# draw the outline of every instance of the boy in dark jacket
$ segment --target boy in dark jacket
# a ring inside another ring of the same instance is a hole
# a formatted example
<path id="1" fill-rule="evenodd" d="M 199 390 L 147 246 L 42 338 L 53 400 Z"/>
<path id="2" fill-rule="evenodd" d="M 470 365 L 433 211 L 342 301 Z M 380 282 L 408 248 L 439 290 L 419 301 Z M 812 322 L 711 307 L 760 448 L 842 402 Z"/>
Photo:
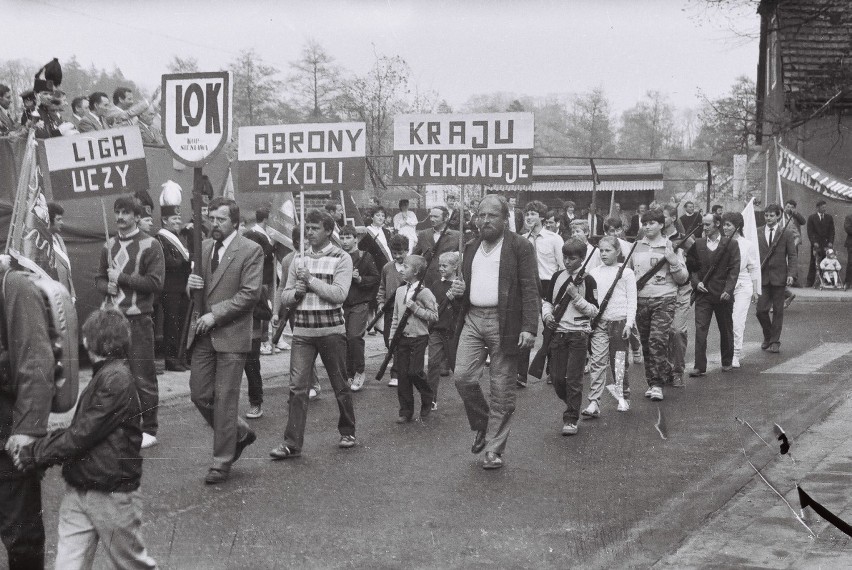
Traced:
<path id="1" fill-rule="evenodd" d="M 450 292 L 453 280 L 456 278 L 459 260 L 458 252 L 447 252 L 440 254 L 438 266 L 440 277 L 428 287 L 435 297 L 439 307 L 438 321 L 432 324 L 429 329 L 428 360 L 427 381 L 433 394 L 432 410 L 437 410 L 437 392 L 440 378 L 449 367 L 449 355 L 455 330 L 456 313 L 460 304 L 460 299 L 456 299 Z"/>
<path id="2" fill-rule="evenodd" d="M 126 361 L 130 340 L 130 326 L 126 318 L 114 309 L 95 311 L 82 326 L 83 341 L 93 365 L 94 377 L 81 395 L 76 412 L 69 427 L 55 431 L 19 449 L 13 458 L 18 469 L 44 468 L 61 463 L 63 477 L 69 486 L 60 506 L 56 568 L 91 568 L 99 539 L 103 544 L 112 566 L 119 568 L 156 568 L 156 563 L 147 553 L 141 538 L 141 502 L 138 491 L 142 471 L 140 402 L 135 384 Z"/>
<path id="3" fill-rule="evenodd" d="M 361 390 L 365 381 L 365 344 L 364 340 L 369 312 L 369 303 L 377 297 L 380 276 L 371 254 L 358 250 L 357 233 L 354 226 L 347 224 L 339 232 L 342 249 L 351 255 L 353 265 L 352 280 L 347 297 L 343 304 L 344 318 L 346 326 L 347 348 L 346 368 L 351 390 L 356 393 Z"/>

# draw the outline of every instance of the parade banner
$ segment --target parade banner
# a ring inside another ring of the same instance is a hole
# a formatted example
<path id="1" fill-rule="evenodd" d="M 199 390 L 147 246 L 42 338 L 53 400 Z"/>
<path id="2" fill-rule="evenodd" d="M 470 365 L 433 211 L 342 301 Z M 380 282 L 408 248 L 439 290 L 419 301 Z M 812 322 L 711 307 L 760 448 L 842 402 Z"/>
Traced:
<path id="1" fill-rule="evenodd" d="M 184 164 L 197 167 L 205 165 L 229 140 L 231 129 L 232 85 L 229 72 L 219 72 L 168 74 L 162 75 L 162 131 L 165 144 L 175 158 Z"/>
<path id="2" fill-rule="evenodd" d="M 394 123 L 394 180 L 399 183 L 420 184 L 530 184 L 532 180 L 532 157 L 534 142 L 534 115 L 530 113 L 490 113 L 486 114 L 437 114 L 396 116 Z"/>
<path id="3" fill-rule="evenodd" d="M 363 189 L 365 180 L 366 123 L 354 122 L 240 127 L 239 132 L 239 191 L 244 192 L 262 192 L 327 190 L 331 191 Z"/>
<path id="4" fill-rule="evenodd" d="M 841 201 L 852 202 L 852 184 L 827 173 L 822 169 L 805 160 L 782 146 L 778 144 L 778 172 L 781 177 L 789 181 L 800 184 L 822 195 Z"/>
<path id="5" fill-rule="evenodd" d="M 135 125 L 113 129 L 94 131 L 77 135 L 49 138 L 43 141 L 53 200 L 60 201 L 96 196 L 102 197 L 149 189 L 149 182 L 146 160 L 140 131 Z"/>

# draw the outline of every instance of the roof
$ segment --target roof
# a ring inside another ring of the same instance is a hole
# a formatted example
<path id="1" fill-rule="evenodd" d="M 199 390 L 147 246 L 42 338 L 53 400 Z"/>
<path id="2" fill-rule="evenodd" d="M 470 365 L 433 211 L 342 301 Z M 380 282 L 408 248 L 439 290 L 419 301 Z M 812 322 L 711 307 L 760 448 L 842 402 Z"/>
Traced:
<path id="1" fill-rule="evenodd" d="M 845 88 L 846 92 L 841 99 L 844 104 L 852 104 L 852 23 L 852 3 L 847 0 L 779 0 L 776 7 L 779 50 L 781 58 L 784 89 L 790 104 L 825 103 Z M 774 2 L 764 0 L 764 4 L 768 7 Z"/>
<path id="2" fill-rule="evenodd" d="M 495 185 L 494 189 L 501 192 L 509 192 L 519 190 L 537 192 L 592 192 L 592 174 L 590 165 L 574 166 L 563 165 L 555 166 L 545 166 L 533 165 L 533 183 L 529 185 Z M 647 163 L 612 165 L 596 165 L 599 181 L 597 190 L 602 192 L 651 191 L 663 190 L 664 186 L 662 163 Z"/>

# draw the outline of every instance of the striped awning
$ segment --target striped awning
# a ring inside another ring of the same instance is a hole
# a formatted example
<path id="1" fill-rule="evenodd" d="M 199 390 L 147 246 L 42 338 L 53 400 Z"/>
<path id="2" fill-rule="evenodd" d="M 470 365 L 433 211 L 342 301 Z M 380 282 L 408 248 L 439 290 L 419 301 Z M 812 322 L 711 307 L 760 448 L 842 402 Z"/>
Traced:
<path id="1" fill-rule="evenodd" d="M 561 180 L 559 181 L 535 181 L 530 185 L 513 186 L 507 185 L 495 185 L 494 189 L 500 192 L 530 191 L 535 192 L 592 192 L 592 180 Z M 664 187 L 664 180 L 601 180 L 597 187 L 598 192 L 662 191 Z"/>

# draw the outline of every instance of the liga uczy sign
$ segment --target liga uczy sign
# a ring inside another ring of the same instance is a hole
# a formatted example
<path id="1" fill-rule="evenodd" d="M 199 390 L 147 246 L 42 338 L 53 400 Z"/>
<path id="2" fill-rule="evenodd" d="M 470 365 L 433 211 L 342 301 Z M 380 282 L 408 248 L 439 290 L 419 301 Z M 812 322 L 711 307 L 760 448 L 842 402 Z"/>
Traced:
<path id="1" fill-rule="evenodd" d="M 229 72 L 170 74 L 162 75 L 162 130 L 165 143 L 174 157 L 182 163 L 192 166 L 202 166 L 225 145 L 230 136 L 232 87 Z"/>
<path id="2" fill-rule="evenodd" d="M 428 183 L 455 184 L 475 183 L 480 184 L 530 184 L 532 177 L 532 156 L 534 141 L 534 115 L 530 113 L 491 113 L 487 114 L 458 114 L 401 115 L 394 119 L 394 180 L 403 183 L 424 184 Z"/>
<path id="3" fill-rule="evenodd" d="M 43 141 L 46 155 L 50 186 L 54 200 L 60 201 L 86 197 L 113 195 L 149 189 L 149 182 L 144 150 L 140 132 L 136 125 L 114 129 L 94 131 L 73 136 L 48 138 Z"/>
<path id="4" fill-rule="evenodd" d="M 255 192 L 260 191 L 287 191 L 294 192 L 316 190 L 349 191 L 363 188 L 365 176 L 366 130 L 365 123 L 354 122 L 241 127 L 239 131 L 239 191 Z"/>

